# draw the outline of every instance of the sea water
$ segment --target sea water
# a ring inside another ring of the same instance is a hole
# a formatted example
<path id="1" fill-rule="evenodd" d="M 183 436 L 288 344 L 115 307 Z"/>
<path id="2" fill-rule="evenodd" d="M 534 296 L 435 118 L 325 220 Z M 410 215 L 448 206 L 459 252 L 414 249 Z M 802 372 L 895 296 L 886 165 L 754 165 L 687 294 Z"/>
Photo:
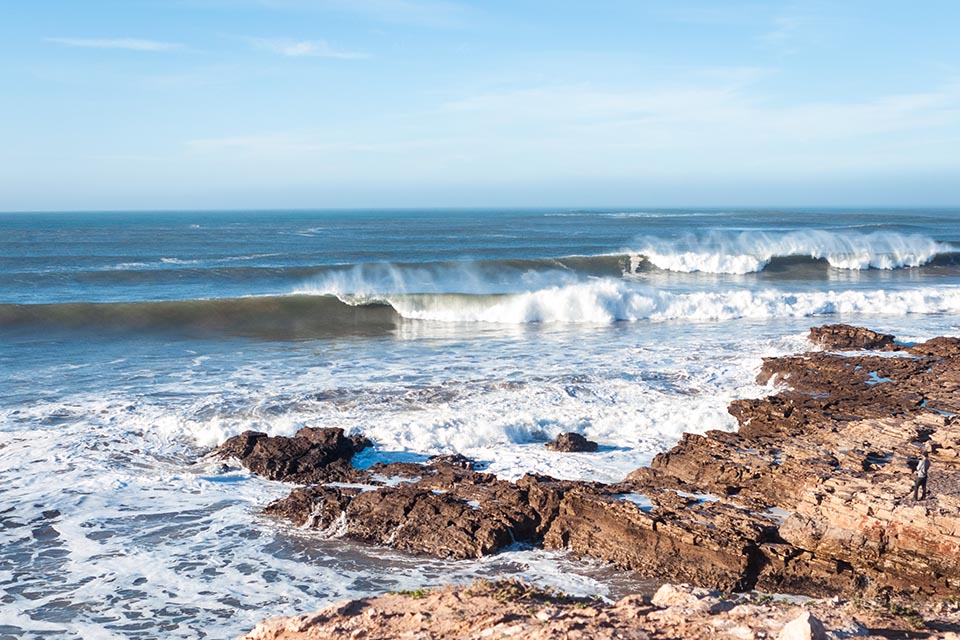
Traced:
<path id="1" fill-rule="evenodd" d="M 861 324 L 913 341 L 958 332 L 960 322 L 960 210 L 576 210 L 490 210 L 0 213 L 0 638 L 220 638 L 238 635 L 266 616 L 307 612 L 343 598 L 507 575 L 585 595 L 615 597 L 643 584 L 643 577 L 559 553 L 519 548 L 479 561 L 444 562 L 329 538 L 265 517 L 259 509 L 291 489 L 205 457 L 222 440 L 248 429 L 289 436 L 302 426 L 337 427 L 369 436 L 375 443 L 355 464 L 423 459 L 436 453 L 463 453 L 504 479 L 535 471 L 560 478 L 617 481 L 675 443 L 682 433 L 737 427 L 725 408 L 734 399 L 771 393 L 754 382 L 762 357 L 803 350 L 809 326 L 837 322 Z M 569 430 L 599 442 L 596 454 L 547 452 L 543 443 Z"/>

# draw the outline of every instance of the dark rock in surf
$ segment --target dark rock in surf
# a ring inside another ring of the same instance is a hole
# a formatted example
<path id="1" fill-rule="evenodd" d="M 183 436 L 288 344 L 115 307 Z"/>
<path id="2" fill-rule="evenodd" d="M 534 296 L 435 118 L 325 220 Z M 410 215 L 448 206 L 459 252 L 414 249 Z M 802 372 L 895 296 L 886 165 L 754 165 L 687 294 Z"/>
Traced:
<path id="1" fill-rule="evenodd" d="M 342 429 L 303 427 L 292 437 L 272 437 L 260 432 L 248 431 L 227 440 L 218 448 L 216 455 L 222 458 L 237 458 L 245 468 L 258 475 L 274 480 L 304 484 L 338 481 L 353 481 L 366 475 L 353 468 L 351 462 L 353 455 L 371 444 L 363 436 L 345 437 Z"/>
<path id="2" fill-rule="evenodd" d="M 498 479 L 492 475 L 447 465 L 431 468 L 424 465 L 422 476 L 418 481 L 367 489 L 321 486 L 296 488 L 288 497 L 273 502 L 265 508 L 265 513 L 287 518 L 300 526 L 317 529 L 330 536 L 341 536 L 411 552 L 458 559 L 477 558 L 494 553 L 516 542 L 539 543 L 544 516 L 529 499 L 528 487 Z M 548 505 L 548 500 L 535 503 Z"/>
<path id="3" fill-rule="evenodd" d="M 447 465 L 466 470 L 476 470 L 478 466 L 475 461 L 459 453 L 454 454 L 436 455 L 429 457 L 426 464 L 433 466 Z"/>
<path id="4" fill-rule="evenodd" d="M 555 441 L 547 443 L 546 448 L 553 451 L 562 452 L 595 452 L 598 448 L 598 444 L 587 439 L 583 436 L 574 432 L 569 432 L 558 435 Z"/>

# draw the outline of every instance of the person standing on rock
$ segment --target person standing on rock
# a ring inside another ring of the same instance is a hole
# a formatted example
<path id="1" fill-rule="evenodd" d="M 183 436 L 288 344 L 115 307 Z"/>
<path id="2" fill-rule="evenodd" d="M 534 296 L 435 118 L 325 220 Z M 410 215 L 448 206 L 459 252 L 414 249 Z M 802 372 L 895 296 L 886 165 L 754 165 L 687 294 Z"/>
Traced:
<path id="1" fill-rule="evenodd" d="M 918 489 L 922 495 L 921 500 L 927 498 L 927 490 L 928 472 L 930 467 L 929 452 L 925 450 L 917 464 L 916 469 L 916 476 L 913 488 L 913 495 L 914 501 L 918 501 Z"/>

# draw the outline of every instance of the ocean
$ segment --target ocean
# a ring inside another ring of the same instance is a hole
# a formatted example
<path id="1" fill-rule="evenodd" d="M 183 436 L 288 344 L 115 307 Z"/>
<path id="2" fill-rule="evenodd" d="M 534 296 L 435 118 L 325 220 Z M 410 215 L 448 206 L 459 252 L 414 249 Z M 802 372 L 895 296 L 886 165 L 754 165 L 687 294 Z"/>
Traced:
<path id="1" fill-rule="evenodd" d="M 780 209 L 758 210 L 625 208 L 616 210 L 441 210 L 8 213 L 0 221 L 0 638 L 224 638 L 244 633 L 263 617 L 307 612 L 344 598 L 508 574 L 582 595 L 614 597 L 643 586 L 645 578 L 555 552 L 518 548 L 478 561 L 440 561 L 318 536 L 259 514 L 262 506 L 291 489 L 206 457 L 223 439 L 249 429 L 290 436 L 301 426 L 340 427 L 376 442 L 355 463 L 423 460 L 436 453 L 464 453 L 504 479 L 535 471 L 560 478 L 617 481 L 675 443 L 682 433 L 737 427 L 725 407 L 734 399 L 771 393 L 754 382 L 762 358 L 805 350 L 809 326 L 839 322 L 865 325 L 911 342 L 960 330 L 960 209 Z M 579 432 L 601 444 L 596 454 L 553 454 L 543 444 L 566 430 Z"/>

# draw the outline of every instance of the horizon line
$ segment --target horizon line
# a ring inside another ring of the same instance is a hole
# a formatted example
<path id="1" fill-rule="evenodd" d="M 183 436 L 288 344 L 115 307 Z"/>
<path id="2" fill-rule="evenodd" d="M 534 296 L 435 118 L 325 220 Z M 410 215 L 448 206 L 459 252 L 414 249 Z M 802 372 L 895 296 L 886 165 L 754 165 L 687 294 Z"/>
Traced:
<path id="1" fill-rule="evenodd" d="M 269 212 L 355 212 L 386 211 L 409 212 L 431 210 L 476 211 L 532 211 L 554 209 L 585 213 L 615 209 L 649 209 L 672 210 L 703 209 L 762 210 L 867 209 L 881 210 L 910 209 L 937 209 L 960 210 L 960 202 L 952 204 L 913 204 L 907 205 L 875 204 L 772 204 L 750 205 L 739 204 L 683 205 L 634 204 L 612 205 L 455 205 L 393 206 L 268 207 L 233 208 L 229 207 L 169 208 L 124 208 L 58 209 L 0 209 L 0 215 L 7 214 L 130 213 L 246 213 Z"/>

